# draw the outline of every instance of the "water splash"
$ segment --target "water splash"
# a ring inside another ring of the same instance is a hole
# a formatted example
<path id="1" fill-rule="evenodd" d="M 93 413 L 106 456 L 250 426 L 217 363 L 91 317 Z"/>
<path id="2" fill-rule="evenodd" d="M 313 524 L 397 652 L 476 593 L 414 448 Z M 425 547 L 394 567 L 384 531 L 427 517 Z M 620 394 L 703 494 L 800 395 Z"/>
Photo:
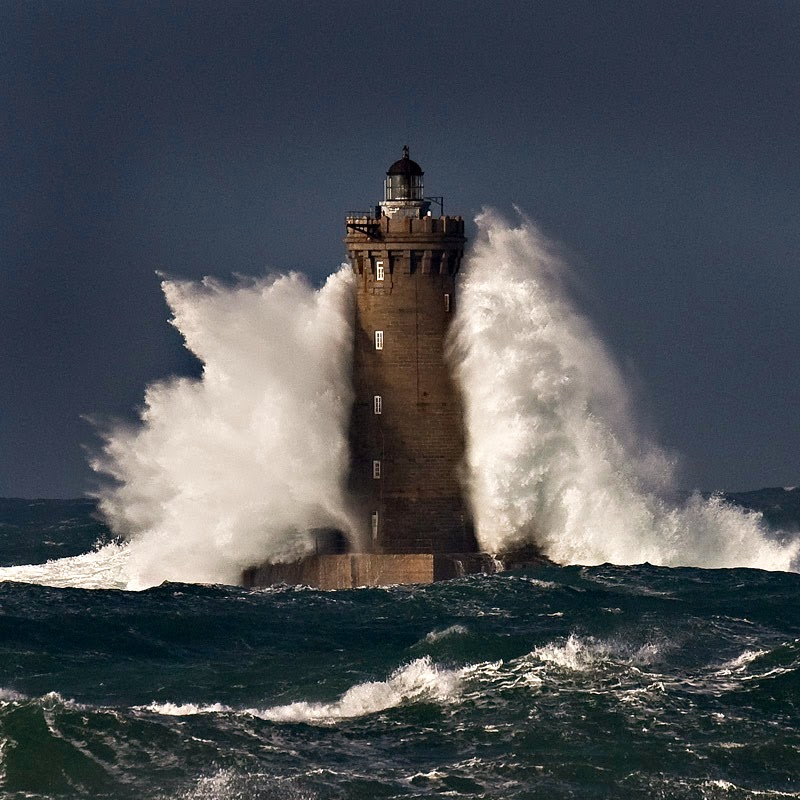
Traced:
<path id="1" fill-rule="evenodd" d="M 91 462 L 95 471 L 112 477 L 115 483 L 99 492 L 99 507 L 114 532 L 130 539 L 127 568 L 130 589 L 170 581 L 238 583 L 243 568 L 258 562 L 298 557 L 311 550 L 310 528 L 331 526 L 356 535 L 344 489 L 348 457 L 347 432 L 352 395 L 350 376 L 352 349 L 353 277 L 345 266 L 317 292 L 298 274 L 239 283 L 231 288 L 208 278 L 201 283 L 165 281 L 162 288 L 187 347 L 204 363 L 200 380 L 180 378 L 151 385 L 146 391 L 140 426 L 110 428 L 105 432 L 103 452 Z"/>
<path id="2" fill-rule="evenodd" d="M 772 570 L 789 570 L 798 557 L 799 544 L 782 545 L 770 540 L 760 514 L 739 510 L 715 496 L 707 500 L 695 494 L 682 505 L 668 499 L 676 494 L 672 459 L 638 432 L 625 383 L 611 356 L 587 319 L 577 311 L 567 292 L 570 270 L 532 223 L 523 218 L 515 228 L 490 210 L 478 217 L 479 237 L 467 261 L 452 341 L 452 354 L 465 402 L 468 433 L 467 483 L 481 547 L 493 553 L 534 542 L 552 559 L 563 564 L 638 563 L 716 568 L 746 566 Z"/>

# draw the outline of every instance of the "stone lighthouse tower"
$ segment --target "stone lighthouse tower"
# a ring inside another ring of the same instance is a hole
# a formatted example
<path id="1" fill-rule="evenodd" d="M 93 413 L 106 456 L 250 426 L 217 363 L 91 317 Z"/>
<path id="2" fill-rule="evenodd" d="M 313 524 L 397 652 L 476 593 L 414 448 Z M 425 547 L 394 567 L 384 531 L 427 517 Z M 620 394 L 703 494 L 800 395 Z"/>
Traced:
<path id="1" fill-rule="evenodd" d="M 464 454 L 463 408 L 445 357 L 445 339 L 457 305 L 456 282 L 465 243 L 463 218 L 430 215 L 431 200 L 442 206 L 442 198 L 424 197 L 423 172 L 404 147 L 402 157 L 387 170 L 383 201 L 369 211 L 347 215 L 345 244 L 356 277 L 357 297 L 354 325 L 353 406 L 351 419 L 349 488 L 361 520 L 362 539 L 346 548 L 340 532 L 315 531 L 315 552 L 293 563 L 264 564 L 244 571 L 244 585 L 256 586 L 279 582 L 297 583 L 328 589 L 407 583 L 424 583 L 475 572 L 494 572 L 499 562 L 489 555 L 478 553 L 470 515 L 459 477 Z"/>
<path id="2" fill-rule="evenodd" d="M 463 218 L 432 215 L 423 188 L 423 172 L 404 147 L 402 157 L 387 170 L 383 200 L 371 213 L 347 215 L 346 247 L 357 281 L 353 386 L 355 394 L 350 436 L 351 452 L 350 486 L 369 532 L 368 551 L 386 554 L 469 554 L 478 550 L 459 479 L 464 452 L 463 414 L 460 399 L 445 360 L 445 338 L 456 307 L 456 281 L 465 243 Z"/>

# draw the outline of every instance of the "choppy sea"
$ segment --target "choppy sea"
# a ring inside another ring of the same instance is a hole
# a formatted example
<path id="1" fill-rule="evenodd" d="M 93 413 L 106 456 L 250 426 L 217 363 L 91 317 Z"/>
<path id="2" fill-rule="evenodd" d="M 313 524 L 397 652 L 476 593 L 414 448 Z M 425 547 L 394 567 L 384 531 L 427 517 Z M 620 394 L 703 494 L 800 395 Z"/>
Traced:
<path id="1" fill-rule="evenodd" d="M 800 798 L 800 574 L 639 566 L 545 567 L 430 585 L 330 592 L 284 587 L 254 590 L 225 586 L 169 584 L 138 592 L 87 587 L 91 572 L 113 569 L 114 545 L 107 530 L 92 518 L 91 501 L 0 501 L 0 796 L 8 798 L 441 798 Z M 49 586 L 27 566 L 47 562 L 61 587 Z"/>

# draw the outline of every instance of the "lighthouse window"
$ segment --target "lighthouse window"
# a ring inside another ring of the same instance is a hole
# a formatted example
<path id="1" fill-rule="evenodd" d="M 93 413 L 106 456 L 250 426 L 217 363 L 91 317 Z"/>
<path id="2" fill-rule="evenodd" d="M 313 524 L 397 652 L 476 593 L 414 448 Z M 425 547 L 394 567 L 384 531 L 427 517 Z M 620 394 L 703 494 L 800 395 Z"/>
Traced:
<path id="1" fill-rule="evenodd" d="M 376 281 L 384 281 L 384 261 L 376 261 Z"/>
<path id="2" fill-rule="evenodd" d="M 381 460 L 373 460 L 373 479 L 381 479 Z"/>
<path id="3" fill-rule="evenodd" d="M 450 294 L 446 293 L 444 295 L 444 306 L 445 312 L 450 312 Z"/>
<path id="4" fill-rule="evenodd" d="M 382 350 L 383 348 L 384 338 L 383 331 L 375 331 L 375 350 Z"/>
<path id="5" fill-rule="evenodd" d="M 378 395 L 374 395 L 374 414 L 378 415 L 382 414 L 382 396 Z"/>
<path id="6" fill-rule="evenodd" d="M 385 187 L 385 199 L 390 201 L 393 200 L 423 200 L 423 183 L 421 175 L 396 174 L 387 177 Z"/>
<path id="7" fill-rule="evenodd" d="M 378 536 L 379 516 L 378 512 L 372 512 L 371 518 L 372 536 L 373 541 L 376 541 Z"/>

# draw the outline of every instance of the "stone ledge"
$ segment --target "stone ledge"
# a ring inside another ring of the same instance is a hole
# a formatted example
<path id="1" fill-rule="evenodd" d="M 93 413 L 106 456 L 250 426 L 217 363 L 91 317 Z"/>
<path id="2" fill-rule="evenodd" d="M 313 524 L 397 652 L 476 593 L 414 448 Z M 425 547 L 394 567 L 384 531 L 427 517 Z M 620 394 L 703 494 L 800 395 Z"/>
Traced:
<path id="1" fill-rule="evenodd" d="M 327 590 L 407 584 L 426 584 L 477 573 L 494 574 L 504 567 L 491 556 L 483 553 L 447 554 L 414 553 L 409 554 L 347 554 L 316 555 L 289 564 L 266 564 L 246 570 L 241 578 L 245 587 L 262 587 L 282 583 L 293 585 L 304 585 Z"/>

